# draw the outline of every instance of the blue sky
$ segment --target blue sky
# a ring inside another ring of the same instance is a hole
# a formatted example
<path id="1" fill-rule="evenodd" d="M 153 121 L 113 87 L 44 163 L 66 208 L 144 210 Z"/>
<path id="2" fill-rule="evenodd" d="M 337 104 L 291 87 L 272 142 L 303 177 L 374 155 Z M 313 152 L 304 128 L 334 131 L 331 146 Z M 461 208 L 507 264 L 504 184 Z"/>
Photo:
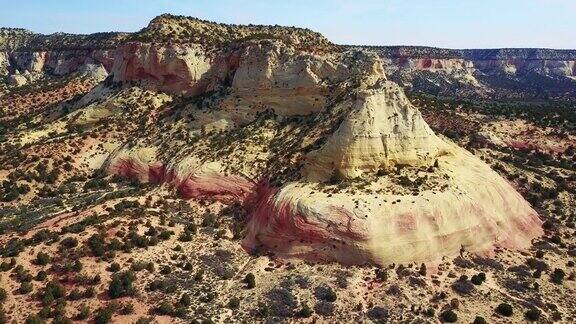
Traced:
<path id="1" fill-rule="evenodd" d="M 145 26 L 150 19 L 162 13 L 182 14 L 225 23 L 239 23 L 274 24 L 306 27 L 322 33 L 334 42 L 342 44 L 395 45 L 422 45 L 455 48 L 537 47 L 560 48 L 576 48 L 576 0 L 351 0 L 146 0 L 0 0 L 0 26 L 23 27 L 36 32 L 49 33 L 60 31 L 75 33 L 88 33 L 102 31 L 135 31 Z"/>

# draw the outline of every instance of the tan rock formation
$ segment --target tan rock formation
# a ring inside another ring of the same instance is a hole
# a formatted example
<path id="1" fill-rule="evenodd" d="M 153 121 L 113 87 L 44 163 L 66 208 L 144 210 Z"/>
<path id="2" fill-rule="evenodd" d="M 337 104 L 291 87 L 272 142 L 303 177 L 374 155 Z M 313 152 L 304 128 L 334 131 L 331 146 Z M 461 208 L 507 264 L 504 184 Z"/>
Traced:
<path id="1" fill-rule="evenodd" d="M 350 178 L 361 176 L 364 171 L 370 171 L 375 172 L 382 169 L 389 169 L 396 165 L 430 166 L 445 145 L 436 136 L 424 121 L 416 108 L 412 106 L 400 88 L 395 83 L 387 81 L 383 84 L 381 89 L 375 90 L 367 90 L 360 92 L 352 102 L 344 102 L 343 105 L 353 105 L 349 116 L 321 149 L 309 154 L 305 171 L 306 175 L 313 179 L 326 179 L 335 170 Z"/>

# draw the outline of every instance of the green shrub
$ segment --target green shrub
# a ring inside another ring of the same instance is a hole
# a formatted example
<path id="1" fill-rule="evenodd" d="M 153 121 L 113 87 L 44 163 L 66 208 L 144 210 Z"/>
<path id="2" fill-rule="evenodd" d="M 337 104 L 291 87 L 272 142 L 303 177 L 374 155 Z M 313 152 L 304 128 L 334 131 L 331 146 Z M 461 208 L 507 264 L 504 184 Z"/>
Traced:
<path id="1" fill-rule="evenodd" d="M 88 239 L 87 243 L 89 247 L 90 250 L 94 256 L 99 257 L 104 255 L 106 251 L 105 248 L 105 241 L 103 236 L 99 234 L 94 234 Z"/>
<path id="2" fill-rule="evenodd" d="M 508 317 L 512 316 L 513 312 L 513 309 L 511 305 L 506 303 L 500 303 L 496 308 L 496 312 L 501 315 L 507 317 Z"/>
<path id="3" fill-rule="evenodd" d="M 109 266 L 107 270 L 111 272 L 118 272 L 120 269 L 120 265 L 116 262 L 113 263 Z"/>
<path id="4" fill-rule="evenodd" d="M 551 277 L 551 281 L 556 284 L 561 284 L 565 277 L 565 273 L 562 269 L 556 268 L 552 274 Z"/>
<path id="5" fill-rule="evenodd" d="M 84 304 L 79 307 L 78 312 L 75 318 L 78 320 L 84 320 L 88 318 L 90 314 L 90 310 L 88 306 Z"/>
<path id="6" fill-rule="evenodd" d="M 534 321 L 534 322 L 539 320 L 541 315 L 540 311 L 537 309 L 534 308 L 529 310 L 525 312 L 525 318 L 529 321 Z"/>
<path id="7" fill-rule="evenodd" d="M 236 309 L 238 308 L 240 304 L 240 300 L 236 297 L 233 297 L 229 299 L 228 304 L 227 303 L 228 308 L 232 309 Z"/>
<path id="8" fill-rule="evenodd" d="M 72 266 L 71 270 L 75 272 L 80 272 L 82 270 L 83 266 L 80 260 L 76 260 Z"/>
<path id="9" fill-rule="evenodd" d="M 163 301 L 156 307 L 155 312 L 160 315 L 170 315 L 174 312 L 174 308 L 172 304 L 168 301 Z"/>
<path id="10" fill-rule="evenodd" d="M 51 259 L 49 254 L 46 253 L 41 251 L 41 252 L 38 253 L 35 260 L 34 261 L 35 264 L 40 265 L 45 265 L 49 263 Z"/>
<path id="11" fill-rule="evenodd" d="M 27 294 L 33 290 L 33 286 L 31 282 L 22 282 L 18 290 L 19 293 L 22 294 Z"/>
<path id="12" fill-rule="evenodd" d="M 97 324 L 106 324 L 110 322 L 114 313 L 116 309 L 116 305 L 110 305 L 108 306 L 100 309 L 96 314 L 94 319 L 94 323 Z"/>
<path id="13" fill-rule="evenodd" d="M 68 299 L 73 301 L 81 299 L 83 296 L 83 295 L 78 288 L 74 288 L 70 293 L 69 292 Z"/>
<path id="14" fill-rule="evenodd" d="M 480 316 L 476 316 L 474 320 L 473 324 L 487 324 L 487 322 L 484 318 Z"/>
<path id="15" fill-rule="evenodd" d="M 442 312 L 440 316 L 443 322 L 450 323 L 454 323 L 458 321 L 458 317 L 456 313 L 451 310 L 447 310 L 443 312 Z"/>
<path id="16" fill-rule="evenodd" d="M 78 241 L 76 238 L 70 237 L 65 237 L 60 243 L 63 247 L 68 248 L 68 249 L 76 247 L 78 245 Z"/>
<path id="17" fill-rule="evenodd" d="M 135 288 L 133 287 L 133 283 L 136 278 L 134 272 L 130 271 L 123 272 L 117 273 L 112 277 L 112 280 L 109 285 L 108 291 L 108 295 L 112 298 L 117 298 L 125 296 L 132 296 L 135 292 Z"/>
<path id="18" fill-rule="evenodd" d="M 38 272 L 35 278 L 38 281 L 44 281 L 47 277 L 47 273 L 44 271 L 42 270 Z"/>
<path id="19" fill-rule="evenodd" d="M 312 310 L 307 304 L 303 304 L 301 309 L 296 313 L 296 316 L 300 318 L 308 318 L 312 315 L 313 311 Z"/>
<path id="20" fill-rule="evenodd" d="M 255 287 L 256 285 L 255 280 L 255 276 L 251 273 L 249 273 L 245 276 L 244 281 L 247 286 L 245 286 L 249 289 L 251 289 Z"/>
<path id="21" fill-rule="evenodd" d="M 191 299 L 189 295 L 189 294 L 186 293 L 182 295 L 179 301 L 179 304 L 183 306 L 187 307 L 191 305 Z"/>
<path id="22" fill-rule="evenodd" d="M 124 315 L 128 315 L 133 313 L 134 311 L 134 305 L 132 303 L 128 303 L 124 305 L 123 306 L 120 311 L 120 314 Z"/>
<path id="23" fill-rule="evenodd" d="M 64 287 L 58 283 L 54 281 L 47 283 L 44 290 L 44 295 L 48 294 L 53 295 L 54 299 L 58 299 L 63 297 L 66 295 L 66 291 Z"/>
<path id="24" fill-rule="evenodd" d="M 44 319 L 41 318 L 37 315 L 29 315 L 25 321 L 25 324 L 43 324 L 45 323 Z"/>
<path id="25" fill-rule="evenodd" d="M 153 318 L 141 317 L 136 321 L 136 324 L 149 324 L 153 322 Z"/>

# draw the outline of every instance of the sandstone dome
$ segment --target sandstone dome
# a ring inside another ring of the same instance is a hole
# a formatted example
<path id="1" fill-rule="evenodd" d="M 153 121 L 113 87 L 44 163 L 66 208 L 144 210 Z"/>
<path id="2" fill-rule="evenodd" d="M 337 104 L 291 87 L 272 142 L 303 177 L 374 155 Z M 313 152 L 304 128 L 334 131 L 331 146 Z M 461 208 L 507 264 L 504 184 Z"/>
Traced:
<path id="1" fill-rule="evenodd" d="M 356 98 L 342 104 L 351 106 L 350 114 L 321 149 L 309 153 L 303 179 L 280 188 L 267 198 L 255 211 L 250 221 L 245 245 L 252 249 L 261 245 L 285 255 L 303 257 L 316 260 L 337 261 L 349 264 L 386 264 L 408 262 L 425 262 L 439 260 L 442 256 L 456 256 L 462 249 L 472 252 L 489 252 L 496 246 L 515 249 L 528 248 L 533 238 L 542 234 L 541 223 L 536 212 L 511 186 L 485 163 L 464 149 L 435 135 L 404 95 L 400 88 L 391 82 L 387 82 L 379 89 L 360 92 Z M 318 191 L 315 181 L 325 181 L 334 171 L 344 178 L 368 177 L 365 183 L 368 189 L 355 192 L 334 190 Z M 426 189 L 416 192 L 395 192 L 391 178 L 396 171 L 381 172 L 396 167 L 412 171 L 403 184 L 424 181 Z"/>

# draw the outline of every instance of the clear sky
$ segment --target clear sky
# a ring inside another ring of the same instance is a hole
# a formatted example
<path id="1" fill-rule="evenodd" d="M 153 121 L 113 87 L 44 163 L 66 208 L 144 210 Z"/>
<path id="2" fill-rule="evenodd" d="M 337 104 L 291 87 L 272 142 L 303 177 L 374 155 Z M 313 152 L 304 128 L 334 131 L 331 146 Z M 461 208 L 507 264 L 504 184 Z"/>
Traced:
<path id="1" fill-rule="evenodd" d="M 8 27 L 23 27 L 36 32 L 49 33 L 60 31 L 74 33 L 88 33 L 104 31 L 135 31 L 147 25 L 148 21 L 162 13 L 169 13 L 193 16 L 219 22 L 249 24 L 273 24 L 306 27 L 322 33 L 335 43 L 345 44 L 392 45 L 421 45 L 454 48 L 537 47 L 560 48 L 576 48 L 576 0 L 339 0 L 17 0 L 0 0 L 0 25 Z"/>

